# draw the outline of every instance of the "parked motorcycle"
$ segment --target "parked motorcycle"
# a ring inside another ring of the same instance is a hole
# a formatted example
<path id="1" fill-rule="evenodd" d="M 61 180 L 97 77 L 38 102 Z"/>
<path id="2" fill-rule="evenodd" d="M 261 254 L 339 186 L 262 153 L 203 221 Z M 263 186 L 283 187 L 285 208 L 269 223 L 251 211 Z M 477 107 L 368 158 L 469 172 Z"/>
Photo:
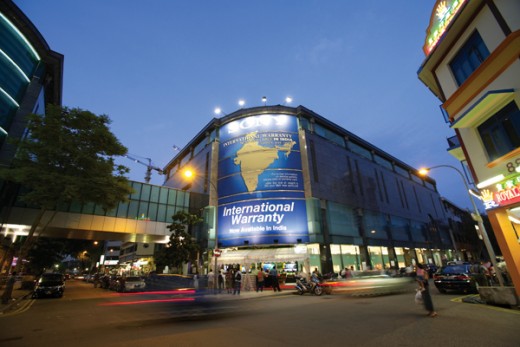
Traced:
<path id="1" fill-rule="evenodd" d="M 310 293 L 319 296 L 323 294 L 323 288 L 319 282 L 307 282 L 305 278 L 303 277 L 296 277 L 296 283 L 295 287 L 299 295 L 302 295 L 306 293 Z"/>

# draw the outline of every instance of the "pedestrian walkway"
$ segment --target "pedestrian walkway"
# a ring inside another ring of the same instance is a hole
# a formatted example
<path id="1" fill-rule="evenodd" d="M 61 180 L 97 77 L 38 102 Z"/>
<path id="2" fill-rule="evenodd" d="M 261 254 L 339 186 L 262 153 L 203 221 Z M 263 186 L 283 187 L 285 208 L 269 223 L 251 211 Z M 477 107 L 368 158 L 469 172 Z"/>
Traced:
<path id="1" fill-rule="evenodd" d="M 28 289 L 22 289 L 21 282 L 19 281 L 15 283 L 12 293 L 10 302 L 6 304 L 0 304 L 0 317 L 5 314 L 14 310 L 20 305 L 20 301 L 25 298 L 30 296 L 32 294 L 32 290 Z M 3 293 L 5 286 L 0 286 L 0 293 Z"/>

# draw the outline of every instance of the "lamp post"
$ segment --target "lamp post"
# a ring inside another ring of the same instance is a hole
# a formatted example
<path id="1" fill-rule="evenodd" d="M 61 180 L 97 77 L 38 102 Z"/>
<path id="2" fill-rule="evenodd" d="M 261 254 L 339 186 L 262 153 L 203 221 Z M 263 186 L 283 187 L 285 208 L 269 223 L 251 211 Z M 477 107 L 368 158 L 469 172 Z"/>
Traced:
<path id="1" fill-rule="evenodd" d="M 474 200 L 474 199 L 466 179 L 461 171 L 455 167 L 450 165 L 437 165 L 428 168 L 424 168 L 419 170 L 419 174 L 425 176 L 431 169 L 440 168 L 449 168 L 455 170 L 460 176 L 464 184 L 467 193 L 470 199 L 474 212 L 472 217 L 478 223 L 479 233 L 478 231 L 479 238 L 482 238 L 496 273 L 500 286 L 504 286 L 502 274 L 496 262 L 496 256 L 493 249 L 487 234 L 482 218 Z"/>
<path id="2" fill-rule="evenodd" d="M 218 248 L 218 191 L 217 186 L 213 183 L 210 178 L 208 181 L 213 190 L 213 195 L 210 191 L 210 206 L 213 200 L 216 209 L 215 213 L 214 227 L 215 229 L 215 248 L 213 249 L 214 263 L 214 288 L 216 293 L 218 286 L 218 279 L 219 273 L 217 272 L 218 260 L 217 252 Z M 184 171 L 184 176 L 191 179 L 195 176 L 199 176 L 193 171 L 189 169 Z"/>

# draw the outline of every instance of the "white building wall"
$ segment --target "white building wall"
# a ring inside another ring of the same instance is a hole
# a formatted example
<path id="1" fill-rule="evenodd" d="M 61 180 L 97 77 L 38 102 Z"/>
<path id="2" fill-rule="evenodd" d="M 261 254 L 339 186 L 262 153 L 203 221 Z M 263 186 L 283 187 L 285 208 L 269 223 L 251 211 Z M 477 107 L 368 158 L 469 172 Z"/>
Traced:
<path id="1" fill-rule="evenodd" d="M 458 52 L 460 48 L 467 40 L 472 33 L 477 29 L 490 53 L 494 51 L 505 38 L 502 30 L 487 6 L 486 5 L 483 9 L 471 24 L 467 28 L 439 65 L 435 72 L 436 73 L 442 89 L 447 100 L 457 91 L 459 87 L 450 69 L 449 64 L 454 57 Z"/>
<path id="2" fill-rule="evenodd" d="M 512 32 L 520 29 L 520 16 L 518 15 L 520 12 L 520 1 L 516 0 L 494 0 L 495 4 L 510 27 Z"/>

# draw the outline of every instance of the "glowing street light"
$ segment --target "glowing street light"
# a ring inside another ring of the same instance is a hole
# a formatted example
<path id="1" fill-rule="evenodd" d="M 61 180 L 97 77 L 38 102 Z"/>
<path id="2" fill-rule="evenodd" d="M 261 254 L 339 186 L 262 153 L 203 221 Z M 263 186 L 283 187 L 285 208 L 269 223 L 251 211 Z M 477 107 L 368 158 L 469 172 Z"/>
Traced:
<path id="1" fill-rule="evenodd" d="M 474 199 L 466 179 L 461 171 L 455 167 L 450 165 L 439 165 L 428 168 L 422 168 L 417 172 L 422 176 L 426 176 L 431 169 L 439 168 L 440 167 L 449 168 L 456 171 L 460 176 L 464 184 L 467 193 L 470 199 L 474 212 L 472 215 L 473 219 L 478 222 L 478 227 L 477 231 L 479 238 L 483 239 L 485 245 L 491 261 L 495 270 L 500 286 L 504 286 L 502 274 L 496 262 L 496 256 L 492 247 L 485 228 L 483 222 L 482 218 L 474 200 Z"/>
<path id="2" fill-rule="evenodd" d="M 292 103 L 293 100 L 292 97 L 289 96 L 285 98 L 285 102 L 287 106 L 289 104 Z"/>
<path id="3" fill-rule="evenodd" d="M 245 100 L 241 99 L 238 101 L 238 105 L 242 108 L 243 108 L 245 104 Z"/>

